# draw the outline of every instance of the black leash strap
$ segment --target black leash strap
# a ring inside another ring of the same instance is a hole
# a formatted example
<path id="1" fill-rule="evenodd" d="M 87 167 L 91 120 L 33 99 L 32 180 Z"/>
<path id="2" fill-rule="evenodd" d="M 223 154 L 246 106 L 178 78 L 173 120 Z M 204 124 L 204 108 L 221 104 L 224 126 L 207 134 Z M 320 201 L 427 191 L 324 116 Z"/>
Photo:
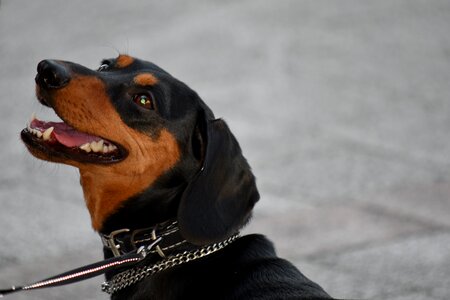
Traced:
<path id="1" fill-rule="evenodd" d="M 16 292 L 50 287 L 54 287 L 82 281 L 105 273 L 108 271 L 123 267 L 132 266 L 143 260 L 154 246 L 158 244 L 161 240 L 161 237 L 160 237 L 147 246 L 143 246 L 136 251 L 121 256 L 115 257 L 91 264 L 51 277 L 26 286 L 13 286 L 9 289 L 4 290 L 0 290 L 0 298 L 6 295 Z"/>

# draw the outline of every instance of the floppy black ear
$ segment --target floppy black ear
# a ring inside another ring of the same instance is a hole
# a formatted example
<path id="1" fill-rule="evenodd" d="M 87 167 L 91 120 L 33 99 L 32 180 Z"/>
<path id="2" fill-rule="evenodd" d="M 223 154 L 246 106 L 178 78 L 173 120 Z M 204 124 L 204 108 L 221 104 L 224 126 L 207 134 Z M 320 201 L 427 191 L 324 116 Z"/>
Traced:
<path id="1" fill-rule="evenodd" d="M 235 233 L 246 223 L 250 216 L 252 208 L 259 198 L 259 194 L 256 187 L 255 179 L 248 164 L 241 151 L 239 144 L 223 120 L 216 120 L 204 121 L 204 142 L 206 146 L 202 169 L 188 185 L 182 196 L 178 210 L 178 221 L 180 230 L 183 237 L 193 244 L 202 245 L 220 241 Z"/>

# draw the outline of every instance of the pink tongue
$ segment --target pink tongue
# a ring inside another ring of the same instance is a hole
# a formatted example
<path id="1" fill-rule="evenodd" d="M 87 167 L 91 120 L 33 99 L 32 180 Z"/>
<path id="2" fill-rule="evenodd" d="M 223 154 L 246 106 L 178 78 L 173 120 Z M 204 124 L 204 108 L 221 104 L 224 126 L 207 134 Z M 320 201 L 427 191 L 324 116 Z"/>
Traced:
<path id="1" fill-rule="evenodd" d="M 40 120 L 34 119 L 30 125 L 31 128 L 36 129 L 42 132 L 51 127 L 55 127 L 51 135 L 53 137 L 60 143 L 68 147 L 78 147 L 84 144 L 89 143 L 93 141 L 98 141 L 102 139 L 100 137 L 94 136 L 81 132 L 80 132 L 63 122 L 45 122 Z"/>

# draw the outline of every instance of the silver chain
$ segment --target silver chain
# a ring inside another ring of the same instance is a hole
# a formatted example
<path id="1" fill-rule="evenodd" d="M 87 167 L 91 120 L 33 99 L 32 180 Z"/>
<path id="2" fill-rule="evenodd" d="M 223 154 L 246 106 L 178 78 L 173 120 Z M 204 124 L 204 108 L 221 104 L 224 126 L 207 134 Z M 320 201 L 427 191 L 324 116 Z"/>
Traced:
<path id="1" fill-rule="evenodd" d="M 163 260 L 152 265 L 148 266 L 137 267 L 123 272 L 116 275 L 109 281 L 102 283 L 102 291 L 111 294 L 134 284 L 149 276 L 172 267 L 186 263 L 190 261 L 196 260 L 209 255 L 217 251 L 222 249 L 234 241 L 239 237 L 239 232 L 226 240 L 191 251 L 185 251 L 176 255 L 170 256 Z"/>

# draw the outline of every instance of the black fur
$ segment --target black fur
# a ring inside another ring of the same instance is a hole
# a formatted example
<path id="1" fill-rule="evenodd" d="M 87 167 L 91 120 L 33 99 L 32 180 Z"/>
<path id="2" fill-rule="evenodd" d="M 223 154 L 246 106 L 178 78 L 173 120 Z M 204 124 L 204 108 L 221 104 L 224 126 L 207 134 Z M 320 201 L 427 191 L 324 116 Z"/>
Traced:
<path id="1" fill-rule="evenodd" d="M 178 221 L 182 236 L 192 243 L 199 245 L 221 241 L 240 229 L 249 218 L 252 209 L 259 197 L 254 178 L 249 166 L 242 154 L 238 143 L 226 124 L 222 119 L 208 122 L 207 127 L 207 148 L 202 170 L 193 178 L 184 191 L 178 209 Z"/>
<path id="2" fill-rule="evenodd" d="M 116 294 L 112 299 L 128 299 L 132 300 L 145 299 L 206 299 L 225 300 L 306 299 L 328 299 L 329 297 L 320 286 L 306 278 L 297 268 L 287 261 L 277 257 L 272 243 L 261 235 L 246 235 L 223 250 L 203 259 L 169 269 Z"/>
<path id="3" fill-rule="evenodd" d="M 185 249 L 194 249 L 199 246 L 221 241 L 234 234 L 248 222 L 253 207 L 259 198 L 254 176 L 235 138 L 224 121 L 215 118 L 212 112 L 194 91 L 154 64 L 135 59 L 132 64 L 124 68 L 115 68 L 115 58 L 103 61 L 108 66 L 100 71 L 93 71 L 72 63 L 62 63 L 73 72 L 97 76 L 106 83 L 110 100 L 126 124 L 135 129 L 156 136 L 160 128 L 165 128 L 175 136 L 182 152 L 180 161 L 143 192 L 128 199 L 120 210 L 106 220 L 101 231 L 107 233 L 122 228 L 134 229 L 151 226 L 170 219 L 178 219 L 181 235 L 190 243 Z M 322 299 L 329 297 L 320 286 L 308 279 L 290 263 L 277 257 L 271 242 L 261 235 L 249 235 L 239 239 L 224 249 L 207 257 L 169 269 L 147 278 L 113 295 L 113 299 Z M 144 89 L 154 95 L 157 109 L 153 111 L 144 111 L 128 100 L 127 95 L 140 92 Z M 158 84 L 145 88 L 132 85 L 134 76 L 143 72 L 150 72 L 158 78 Z M 110 256 L 111 252 L 105 251 L 106 256 Z M 111 277 L 115 273 L 111 273 L 106 276 Z"/>

